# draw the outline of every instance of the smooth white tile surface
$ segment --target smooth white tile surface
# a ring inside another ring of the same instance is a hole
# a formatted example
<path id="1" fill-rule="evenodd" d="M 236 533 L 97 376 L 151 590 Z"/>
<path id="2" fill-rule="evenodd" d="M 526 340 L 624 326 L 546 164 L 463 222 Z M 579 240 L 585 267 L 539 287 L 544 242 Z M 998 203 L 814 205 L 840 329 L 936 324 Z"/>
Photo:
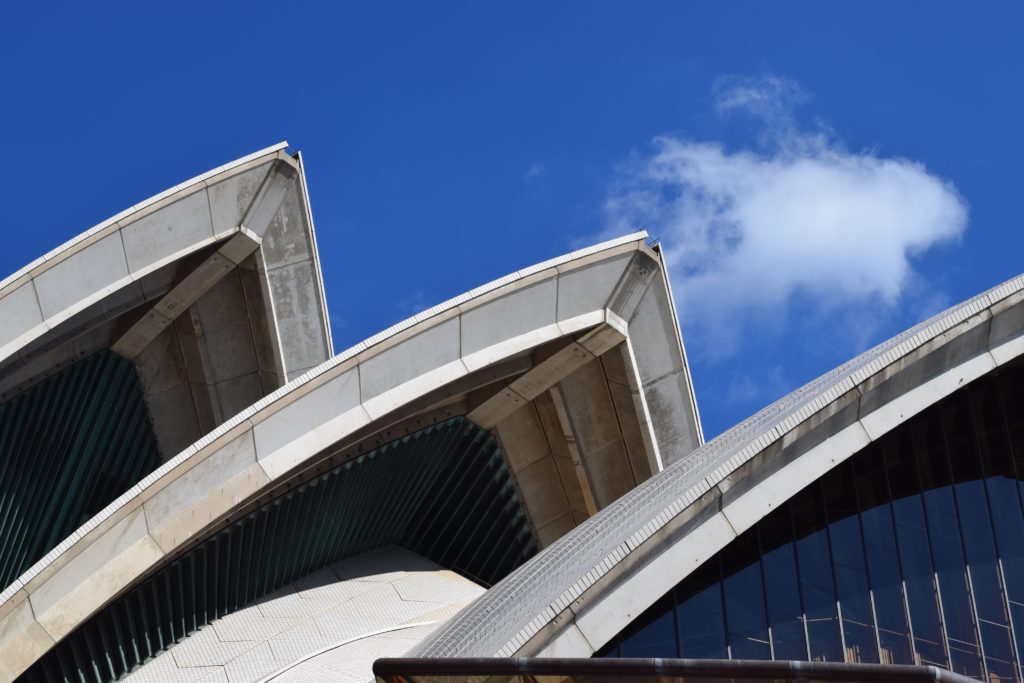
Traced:
<path id="1" fill-rule="evenodd" d="M 136 683 L 145 682 L 159 683 L 205 681 L 256 682 L 272 675 L 274 681 L 367 681 L 372 678 L 371 665 L 377 657 L 401 655 L 461 608 L 484 592 L 483 588 L 402 548 L 391 546 L 334 564 L 296 581 L 248 607 L 209 624 L 136 670 L 126 680 Z"/>

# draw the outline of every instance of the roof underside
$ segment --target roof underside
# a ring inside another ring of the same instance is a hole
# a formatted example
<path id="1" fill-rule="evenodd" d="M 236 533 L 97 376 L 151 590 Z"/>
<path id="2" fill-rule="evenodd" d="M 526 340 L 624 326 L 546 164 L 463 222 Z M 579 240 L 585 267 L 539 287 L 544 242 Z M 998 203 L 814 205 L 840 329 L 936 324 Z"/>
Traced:
<path id="1" fill-rule="evenodd" d="M 7 586 L 82 524 L 161 463 L 138 380 L 130 362 L 107 351 L 100 351 L 74 364 L 0 405 L 0 562 L 0 585 Z"/>
<path id="2" fill-rule="evenodd" d="M 0 620 L 14 624 L 0 644 L 0 651 L 16 653 L 20 667 L 28 666 L 57 642 L 77 638 L 96 610 L 131 593 L 191 549 L 218 538 L 238 520 L 316 481 L 328 469 L 353 463 L 369 451 L 404 435 L 461 415 L 491 431 L 499 439 L 530 529 L 542 545 L 555 540 L 575 519 L 572 506 L 589 515 L 700 442 L 699 427 L 660 253 L 645 246 L 639 233 L 523 270 L 427 311 L 346 351 L 260 400 L 157 469 L 72 536 L 59 552 L 45 558 L 4 592 Z M 516 525 L 501 522 L 493 531 L 515 536 Z M 576 496 L 562 512 L 548 503 Z M 459 568 L 488 582 L 482 569 Z M 484 477 L 481 459 L 467 472 Z M 454 538 L 445 552 L 460 550 L 464 544 Z M 492 494 L 484 500 L 497 504 L 504 498 Z M 507 540 L 496 543 L 507 550 L 516 546 Z M 428 536 L 446 539 L 443 528 Z M 102 591 L 86 588 L 102 580 Z M 584 487 L 592 496 L 588 510 Z"/>
<path id="3" fill-rule="evenodd" d="M 536 544 L 495 438 L 461 417 L 426 428 L 366 453 L 266 503 L 203 542 L 194 544 L 107 606 L 49 652 L 17 680 L 114 680 L 216 619 L 242 608 L 283 586 L 337 561 L 388 545 L 399 545 L 486 586 L 501 578 L 536 552 Z"/>
<path id="4" fill-rule="evenodd" d="M 15 396 L 63 367 L 100 350 L 110 349 L 136 364 L 164 461 L 239 411 L 330 356 L 330 333 L 300 158 L 287 155 L 284 142 L 185 182 L 96 226 L 4 280 L 0 293 L 0 314 L 8 323 L 0 333 L 0 400 Z"/>

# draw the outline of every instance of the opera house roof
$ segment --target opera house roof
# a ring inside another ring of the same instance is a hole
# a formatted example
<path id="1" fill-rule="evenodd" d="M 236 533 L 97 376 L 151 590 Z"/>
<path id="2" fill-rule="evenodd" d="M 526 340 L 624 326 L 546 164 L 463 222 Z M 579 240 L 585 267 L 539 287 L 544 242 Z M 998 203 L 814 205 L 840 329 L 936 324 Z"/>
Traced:
<path id="1" fill-rule="evenodd" d="M 965 577 L 976 656 L 957 626 L 933 536 L 924 582 L 916 585 L 899 505 L 934 492 L 956 503 L 951 523 L 967 527 L 967 487 L 997 475 L 1017 486 L 1012 463 L 1024 464 L 1024 375 L 1024 275 L 936 315 L 836 368 L 705 443 L 663 250 L 640 231 L 531 265 L 433 306 L 339 352 L 334 350 L 302 157 L 282 142 L 186 181 L 87 230 L 0 282 L 0 618 L 0 680 L 147 681 L 368 680 L 375 659 L 380 680 L 442 680 L 431 676 L 615 676 L 867 681 L 1020 677 L 1016 645 L 997 653 L 992 627 L 1014 634 L 1024 610 L 1011 569 L 993 573 L 1005 617 L 985 613 L 978 592 L 984 566 L 1017 567 L 1016 546 L 1024 547 L 1024 488 L 1008 503 L 985 503 L 995 549 L 983 561 L 964 539 L 948 547 Z M 947 479 L 918 475 L 925 439 L 954 444 L 950 425 L 969 414 L 957 438 L 977 441 L 978 475 L 962 474 L 963 449 L 942 450 Z M 916 490 L 861 482 L 873 462 L 894 473 L 899 460 L 914 473 Z M 871 544 L 901 548 L 888 584 L 871 559 Z M 917 599 L 938 604 L 939 635 L 928 641 Z M 814 589 L 833 612 L 812 615 L 810 568 L 832 576 Z M 882 594 L 892 589 L 905 626 L 883 624 Z M 876 543 L 868 519 L 890 509 L 894 531 Z M 856 522 L 859 561 L 838 557 L 852 519 Z M 814 622 L 844 634 L 819 652 Z M 797 596 L 777 605 L 763 587 L 777 581 Z M 768 558 L 782 555 L 799 577 L 779 578 Z M 650 659 L 581 665 L 581 658 L 629 658 L 639 651 Z M 852 563 L 858 573 L 856 596 L 839 577 Z M 821 517 L 793 512 L 811 498 Z M 1003 489 L 986 482 L 986 502 Z"/>

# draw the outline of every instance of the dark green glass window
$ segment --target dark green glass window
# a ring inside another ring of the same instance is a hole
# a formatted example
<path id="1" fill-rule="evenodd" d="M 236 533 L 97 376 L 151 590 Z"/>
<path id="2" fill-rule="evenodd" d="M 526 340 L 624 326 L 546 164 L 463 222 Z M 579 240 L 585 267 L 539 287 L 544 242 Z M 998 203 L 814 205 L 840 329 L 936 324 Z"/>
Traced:
<path id="1" fill-rule="evenodd" d="M 103 508 L 160 465 L 160 459 L 141 387 L 132 363 L 106 350 L 78 361 L 0 404 L 0 586 L 6 586 Z"/>

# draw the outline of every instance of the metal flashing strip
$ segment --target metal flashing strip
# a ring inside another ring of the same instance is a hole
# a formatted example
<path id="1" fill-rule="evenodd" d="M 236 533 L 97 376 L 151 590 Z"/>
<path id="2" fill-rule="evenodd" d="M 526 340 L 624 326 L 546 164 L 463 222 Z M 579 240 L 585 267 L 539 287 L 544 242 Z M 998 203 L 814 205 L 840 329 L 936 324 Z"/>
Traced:
<path id="1" fill-rule="evenodd" d="M 658 531 L 664 523 L 788 431 L 876 373 L 1002 301 L 1024 292 L 1024 274 L 1009 280 L 939 314 L 882 343 L 776 401 L 621 497 L 539 554 L 428 638 L 414 653 L 421 657 L 457 657 L 465 654 L 510 657 L 543 627 L 536 616 L 549 611 L 561 612 L 618 563 L 613 557 L 623 542 L 632 551 Z"/>
<path id="2" fill-rule="evenodd" d="M 327 350 L 331 357 L 334 353 L 333 338 L 326 298 L 316 232 L 314 224 L 305 171 L 304 159 L 301 151 L 297 151 L 295 155 L 299 168 L 299 183 L 302 193 L 302 199 L 305 206 L 305 213 L 311 240 L 312 259 L 314 268 L 314 275 L 317 283 L 321 312 L 324 322 L 324 331 Z"/>

